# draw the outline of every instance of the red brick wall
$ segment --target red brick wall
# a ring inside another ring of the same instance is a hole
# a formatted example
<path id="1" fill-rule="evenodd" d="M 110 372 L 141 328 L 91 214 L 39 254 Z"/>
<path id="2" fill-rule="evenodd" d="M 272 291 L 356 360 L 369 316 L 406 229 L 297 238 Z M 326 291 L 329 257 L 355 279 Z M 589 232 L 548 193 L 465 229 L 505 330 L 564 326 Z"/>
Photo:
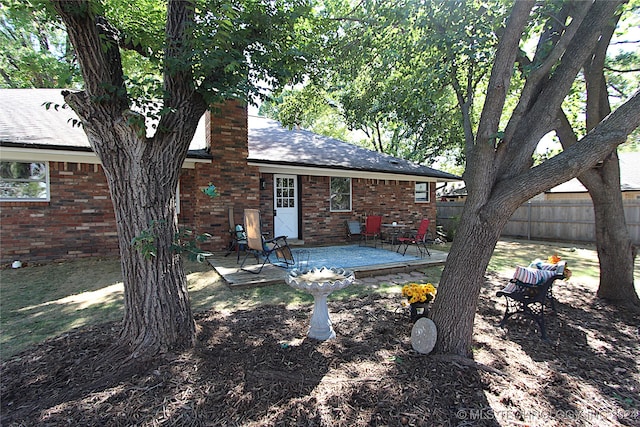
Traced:
<path id="1" fill-rule="evenodd" d="M 228 211 L 231 207 L 234 211 L 234 223 L 243 224 L 243 209 L 248 208 L 260 209 L 259 168 L 247 166 L 248 146 L 247 110 L 244 104 L 234 101 L 229 101 L 219 111 L 209 114 L 205 117 L 207 141 L 212 157 L 211 163 L 196 163 L 195 170 L 184 171 L 181 180 L 181 208 L 180 221 L 193 227 L 199 232 L 211 234 L 213 239 L 202 245 L 203 249 L 218 251 L 226 248 L 230 241 Z M 216 187 L 220 196 L 213 199 L 200 191 L 212 182 Z"/>
<path id="2" fill-rule="evenodd" d="M 430 232 L 435 233 L 436 208 L 435 201 L 435 183 L 431 184 L 430 203 L 415 203 L 414 198 L 415 182 L 399 181 L 390 181 L 352 178 L 352 212 L 330 212 L 329 201 L 329 177 L 306 176 L 302 178 L 302 198 L 301 203 L 303 214 L 303 224 L 302 236 L 306 244 L 329 244 L 347 241 L 345 220 L 363 220 L 366 215 L 383 215 L 383 223 L 390 223 L 394 221 L 408 225 L 411 229 L 417 229 L 421 219 L 426 218 L 431 219 Z"/>
<path id="3" fill-rule="evenodd" d="M 107 257 L 119 255 L 118 240 L 112 203 L 104 173 L 101 165 L 49 162 L 51 200 L 47 202 L 0 202 L 0 264 L 5 265 L 17 260 L 28 263 L 33 263 L 87 257 Z M 227 207 L 235 206 L 235 222 L 242 223 L 242 209 L 249 204 L 243 202 L 244 190 L 239 193 L 232 193 L 231 179 L 221 178 L 218 167 L 211 163 L 196 163 L 196 169 L 183 169 L 180 180 L 180 206 L 179 223 L 201 233 L 207 232 L 213 235 L 212 240 L 202 247 L 208 250 L 223 250 L 229 242 Z M 200 190 L 213 181 L 221 193 L 221 197 L 211 199 Z M 239 173 L 234 185 L 243 188 L 237 181 L 244 173 Z M 260 180 L 255 178 L 257 188 Z M 250 207 L 258 207 L 257 203 Z"/>
<path id="4" fill-rule="evenodd" d="M 84 257 L 101 256 L 114 256 L 119 254 L 113 209 L 105 176 L 100 165 L 57 162 L 49 162 L 51 200 L 47 202 L 0 202 L 0 261 L 3 265 L 17 259 L 26 262 L 35 262 Z"/>
<path id="5" fill-rule="evenodd" d="M 318 245 L 339 244 L 347 241 L 345 220 L 363 220 L 366 215 L 383 215 L 383 223 L 399 222 L 407 224 L 411 229 L 416 229 L 423 218 L 431 219 L 430 230 L 434 235 L 436 214 L 435 195 L 435 183 L 431 183 L 430 203 L 414 203 L 414 182 L 359 179 L 352 179 L 352 204 L 353 208 L 351 212 L 330 212 L 329 201 L 329 177 L 315 176 L 301 176 L 299 181 L 301 198 L 300 203 L 302 214 L 300 237 L 309 245 Z M 260 191 L 260 210 L 264 231 L 273 234 L 273 174 L 261 174 L 267 188 Z"/>

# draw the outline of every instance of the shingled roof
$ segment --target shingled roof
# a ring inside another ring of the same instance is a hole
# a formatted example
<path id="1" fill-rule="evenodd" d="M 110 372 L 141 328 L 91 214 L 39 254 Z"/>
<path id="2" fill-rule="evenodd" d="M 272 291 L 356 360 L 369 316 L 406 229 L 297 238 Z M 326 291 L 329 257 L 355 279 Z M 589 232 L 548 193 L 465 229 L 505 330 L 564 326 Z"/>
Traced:
<path id="1" fill-rule="evenodd" d="M 77 119 L 77 115 L 69 108 L 55 108 L 54 105 L 62 106 L 64 102 L 60 89 L 0 89 L 0 144 L 5 145 L 20 145 L 27 147 L 90 150 L 87 138 L 83 130 L 77 126 L 73 126 L 71 121 Z M 44 103 L 51 102 L 50 108 L 46 110 Z"/>
<path id="2" fill-rule="evenodd" d="M 401 159 L 303 130 L 290 130 L 283 127 L 276 121 L 256 116 L 248 116 L 248 162 L 259 165 L 283 165 L 302 168 L 316 168 L 332 170 L 373 172 L 387 174 L 435 178 L 440 181 L 460 180 L 457 176 Z M 0 146 L 82 151 L 92 151 L 82 128 L 72 126 L 72 121 L 78 118 L 71 109 L 47 109 L 42 105 L 47 102 L 60 105 L 64 104 L 60 89 L 0 89 Z M 206 149 L 204 118 L 201 119 L 188 156 L 192 158 L 211 158 Z"/>
<path id="3" fill-rule="evenodd" d="M 402 159 L 370 150 L 332 138 L 326 137 L 304 130 L 290 130 L 283 127 L 276 121 L 261 117 L 249 116 L 249 161 L 259 164 L 283 164 L 295 166 L 310 166 L 323 168 L 390 173 L 440 178 L 444 180 L 460 180 L 456 176 Z"/>

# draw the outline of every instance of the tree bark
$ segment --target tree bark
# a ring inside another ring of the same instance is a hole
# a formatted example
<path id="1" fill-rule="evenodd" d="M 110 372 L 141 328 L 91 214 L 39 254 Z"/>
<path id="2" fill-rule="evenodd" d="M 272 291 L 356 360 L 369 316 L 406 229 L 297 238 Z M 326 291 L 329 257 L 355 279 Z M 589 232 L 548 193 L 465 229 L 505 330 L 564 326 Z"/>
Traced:
<path id="1" fill-rule="evenodd" d="M 626 306 L 640 309 L 640 299 L 635 291 L 633 274 L 635 257 L 635 249 L 627 228 L 621 191 L 619 159 L 615 150 L 605 158 L 600 168 L 588 170 L 578 178 L 588 190 L 594 205 L 596 232 L 596 240 L 600 269 L 600 281 L 597 295 L 619 306 Z M 587 89 L 586 128 L 589 132 L 611 112 L 604 69 L 607 49 L 620 17 L 619 13 L 605 29 L 592 58 L 584 65 L 584 72 Z"/>
<path id="2" fill-rule="evenodd" d="M 635 290 L 633 273 L 634 269 L 635 250 L 627 229 L 620 189 L 620 176 L 618 158 L 615 152 L 604 161 L 600 170 L 592 170 L 580 176 L 581 181 L 586 185 L 593 201 L 595 217 L 597 250 L 600 268 L 600 281 L 597 296 L 610 301 L 617 305 L 640 307 L 640 300 Z M 598 176 L 586 178 L 586 174 Z"/>
<path id="3" fill-rule="evenodd" d="M 600 272 L 598 296 L 620 306 L 640 306 L 640 300 L 635 290 L 633 273 L 636 253 L 626 223 L 624 208 L 620 186 L 620 177 L 619 160 L 615 150 L 597 167 L 587 170 L 577 177 L 588 190 L 594 206 L 596 244 L 599 261 Z M 565 116 L 561 113 L 561 124 L 556 131 L 564 147 L 569 147 L 575 143 L 575 134 L 572 130 Z"/>
<path id="4" fill-rule="evenodd" d="M 131 358 L 144 359 L 172 349 L 190 347 L 195 343 L 195 325 L 189 302 L 186 279 L 181 258 L 171 249 L 177 230 L 175 193 L 182 165 L 200 118 L 207 108 L 203 98 L 194 92 L 190 70 L 186 67 L 165 79 L 166 100 L 164 106 L 174 107 L 170 113 L 161 116 L 157 133 L 147 139 L 143 116 L 130 110 L 130 103 L 124 85 L 117 35 L 103 17 L 94 15 L 91 2 L 78 0 L 54 0 L 54 5 L 67 26 L 70 39 L 76 49 L 85 84 L 85 92 L 64 92 L 65 100 L 80 117 L 91 146 L 101 161 L 107 178 L 116 217 L 124 284 L 124 315 L 120 346 L 126 349 Z M 170 43 L 166 55 L 176 60 L 184 58 L 184 27 L 194 11 L 186 1 L 171 1 L 168 6 L 167 32 Z M 147 252 L 132 247 L 132 241 L 146 234 L 149 238 Z"/>
<path id="5" fill-rule="evenodd" d="M 454 241 L 447 258 L 447 263 L 443 271 L 438 290 L 438 295 L 433 304 L 432 317 L 438 328 L 438 333 L 435 351 L 439 353 L 450 353 L 470 358 L 470 345 L 472 338 L 475 313 L 480 290 L 483 284 L 485 273 L 501 231 L 509 217 L 485 219 L 480 205 L 470 205 L 468 200 L 461 217 Z M 502 212 L 509 212 L 510 208 L 506 207 Z"/>
<path id="6" fill-rule="evenodd" d="M 132 358 L 150 356 L 175 348 L 190 348 L 195 343 L 195 327 L 188 297 L 187 284 L 181 257 L 171 249 L 177 230 L 175 203 L 175 192 L 177 177 L 166 179 L 163 172 L 174 168 L 174 159 L 160 155 L 154 156 L 153 167 L 128 161 L 129 155 L 114 157 L 108 175 L 117 221 L 123 274 L 126 290 L 121 344 L 129 348 Z M 150 230 L 155 239 L 156 254 L 147 259 L 143 253 L 132 246 L 130 241 L 146 230 Z M 139 203 L 145 199 L 149 203 Z"/>

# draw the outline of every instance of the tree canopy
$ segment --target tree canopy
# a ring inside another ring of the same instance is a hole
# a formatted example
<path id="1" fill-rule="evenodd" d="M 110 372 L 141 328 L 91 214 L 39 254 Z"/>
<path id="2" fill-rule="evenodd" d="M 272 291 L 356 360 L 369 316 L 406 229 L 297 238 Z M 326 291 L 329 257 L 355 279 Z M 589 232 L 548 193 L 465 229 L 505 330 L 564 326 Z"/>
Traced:
<path id="1" fill-rule="evenodd" d="M 0 52 L 0 88 L 65 88 L 78 87 L 81 83 L 80 71 L 71 45 L 66 35 L 64 27 L 60 22 L 51 19 L 46 10 L 35 10 L 20 2 L 8 2 L 4 0 L 0 4 L 0 43 L 3 48 Z"/>
<path id="2" fill-rule="evenodd" d="M 508 12 L 500 2 L 490 8 L 480 7 L 473 2 L 459 1 L 431 1 L 427 3 L 406 0 L 394 2 L 366 1 L 351 4 L 327 2 L 333 26 L 325 43 L 323 70 L 311 76 L 304 90 L 280 98 L 279 109 L 273 109 L 272 114 L 288 125 L 308 125 L 313 128 L 314 118 L 322 117 L 326 110 L 318 109 L 310 113 L 292 105 L 309 103 L 311 93 L 317 97 L 311 104 L 328 104 L 334 107 L 331 114 L 339 113 L 349 129 L 360 132 L 369 148 L 419 162 L 423 162 L 444 155 L 457 157 L 460 163 L 464 157 L 460 144 L 472 124 L 464 124 L 458 105 L 472 107 L 472 100 L 486 82 L 492 52 L 498 40 L 498 33 Z"/>
<path id="3" fill-rule="evenodd" d="M 325 42 L 323 68 L 309 78 L 304 85 L 278 94 L 263 108 L 263 112 L 289 126 L 302 126 L 330 136 L 336 136 L 322 122 L 341 123 L 353 132 L 349 135 L 342 131 L 344 138 L 377 150 L 420 162 L 431 161 L 444 155 L 462 165 L 464 160 L 463 142 L 473 139 L 487 87 L 489 71 L 493 62 L 496 46 L 504 27 L 511 3 L 495 1 L 490 7 L 480 2 L 435 0 L 427 2 L 404 1 L 388 2 L 371 1 L 355 2 L 324 2 L 332 25 Z M 607 56 L 607 80 L 612 96 L 620 101 L 628 97 L 637 86 L 639 72 L 629 72 L 638 68 L 637 55 L 631 48 Z M 557 5 L 547 2 L 536 9 L 522 36 L 522 57 L 536 47 L 537 37 L 543 29 L 545 18 Z M 581 73 L 563 105 L 571 112 L 576 126 L 584 105 L 584 80 Z M 634 40 L 624 37 L 638 20 L 637 2 L 628 5 L 617 30 L 619 46 L 633 46 Z M 505 107 L 506 113 L 517 106 L 518 93 L 533 65 L 521 65 L 518 73 L 514 74 Z M 557 154 L 558 147 L 544 155 Z M 637 137 L 625 145 L 632 146 Z M 501 120 L 508 120 L 505 112 Z"/>

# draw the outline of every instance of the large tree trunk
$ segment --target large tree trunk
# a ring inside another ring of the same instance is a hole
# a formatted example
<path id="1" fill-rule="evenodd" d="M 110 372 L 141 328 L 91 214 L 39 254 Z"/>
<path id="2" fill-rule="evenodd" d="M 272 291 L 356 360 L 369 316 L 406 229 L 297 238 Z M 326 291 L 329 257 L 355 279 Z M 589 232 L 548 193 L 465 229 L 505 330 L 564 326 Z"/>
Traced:
<path id="1" fill-rule="evenodd" d="M 107 158 L 104 165 L 110 188 L 117 221 L 125 293 L 123 326 L 120 343 L 128 349 L 133 357 L 143 357 L 167 351 L 172 348 L 193 346 L 195 337 L 195 328 L 187 291 L 187 284 L 181 257 L 171 249 L 177 232 L 176 201 L 175 194 L 179 171 L 169 153 L 148 153 L 148 157 L 137 158 L 129 152 L 120 152 Z M 132 240 L 146 235 L 147 232 L 150 240 L 146 241 L 153 255 L 143 248 L 133 247 Z M 135 146 L 137 142 L 131 142 L 126 145 Z"/>
<path id="2" fill-rule="evenodd" d="M 635 250 L 627 228 L 621 191 L 619 159 L 615 150 L 605 158 L 599 167 L 590 169 L 577 177 L 589 192 L 594 206 L 596 233 L 596 242 L 599 259 L 600 273 L 600 284 L 597 295 L 617 305 L 640 307 L 640 300 L 635 291 L 633 279 Z M 584 64 L 584 74 L 587 91 L 586 114 L 586 130 L 589 131 L 599 124 L 611 111 L 604 69 L 607 49 L 620 17 L 619 13 L 606 26 L 593 54 Z M 574 145 L 577 141 L 577 137 L 563 111 L 559 115 L 559 124 L 556 132 L 565 148 Z"/>
<path id="3" fill-rule="evenodd" d="M 187 290 L 187 284 L 180 256 L 171 249 L 177 230 L 175 203 L 175 183 L 164 181 L 164 175 L 153 172 L 139 164 L 132 164 L 125 159 L 119 158 L 107 172 L 117 221 L 125 294 L 123 327 L 121 335 L 121 344 L 129 348 L 133 358 L 167 351 L 172 347 L 189 347 L 193 345 L 195 336 L 195 326 L 192 315 Z M 147 232 L 152 236 L 153 255 L 146 255 L 144 251 L 132 246 L 131 241 Z M 159 170 L 171 168 L 173 160 L 159 158 L 154 164 Z M 139 203 L 146 199 L 153 203 Z"/>
<path id="4" fill-rule="evenodd" d="M 624 306 L 640 306 L 640 300 L 635 290 L 633 272 L 634 272 L 635 248 L 627 228 L 622 197 L 620 189 L 620 176 L 619 159 L 615 150 L 607 156 L 598 167 L 589 169 L 577 177 L 589 192 L 594 206 L 596 246 L 598 254 L 600 271 L 600 283 L 597 295 L 617 305 Z M 559 124 L 556 131 L 565 149 L 575 144 L 577 139 L 565 115 L 561 112 L 559 116 Z"/>
<path id="5" fill-rule="evenodd" d="M 601 167 L 589 170 L 578 177 L 590 193 L 594 206 L 596 230 L 596 238 L 600 267 L 600 283 L 597 295 L 618 305 L 640 307 L 640 299 L 635 291 L 633 274 L 634 268 L 635 249 L 627 228 L 621 191 L 618 153 L 614 151 L 604 159 Z M 587 89 L 586 130 L 590 131 L 608 115 L 611 111 L 604 69 L 607 49 L 620 17 L 618 13 L 605 29 L 592 57 L 585 63 L 584 72 Z"/>
<path id="6" fill-rule="evenodd" d="M 55 7 L 65 21 L 70 39 L 76 49 L 85 84 L 85 91 L 72 93 L 64 91 L 65 99 L 81 119 L 90 144 L 102 163 L 108 182 L 116 217 L 124 284 L 124 321 L 120 343 L 132 358 L 143 359 L 171 349 L 191 346 L 195 341 L 195 326 L 188 297 L 186 280 L 181 259 L 172 248 L 177 229 L 175 191 L 184 159 L 206 105 L 201 96 L 194 92 L 191 70 L 187 67 L 166 74 L 164 107 L 167 112 L 159 117 L 158 129 L 153 137 L 147 137 L 144 116 L 132 111 L 124 83 L 117 33 L 104 18 L 93 14 L 92 4 L 85 0 L 54 0 Z M 188 1 L 171 1 L 168 5 L 166 58 L 169 62 L 188 57 L 185 28 L 193 17 L 193 7 Z M 135 238 L 139 243 L 138 247 L 131 246 Z"/>
<path id="7" fill-rule="evenodd" d="M 174 198 L 165 192 L 160 197 L 168 201 L 165 206 L 150 210 L 139 207 L 131 194 L 121 195 L 113 201 L 119 224 L 119 236 L 121 252 L 121 261 L 125 287 L 125 304 L 121 344 L 130 348 L 133 357 L 158 354 L 173 348 L 185 348 L 194 345 L 195 327 L 188 297 L 186 281 L 181 258 L 170 249 L 176 229 L 174 210 L 170 205 Z M 156 255 L 147 259 L 142 253 L 131 246 L 128 236 L 148 225 L 144 220 L 151 217 L 158 218 L 155 226 L 151 228 L 155 237 Z"/>
<path id="8" fill-rule="evenodd" d="M 620 176 L 618 158 L 615 152 L 606 158 L 600 168 L 593 169 L 580 176 L 581 182 L 586 186 L 593 201 L 595 217 L 597 250 L 600 268 L 600 280 L 597 295 L 618 305 L 631 305 L 640 306 L 640 300 L 635 290 L 633 273 L 634 267 L 635 249 L 627 229 L 622 198 L 620 188 Z"/>
<path id="9" fill-rule="evenodd" d="M 441 279 L 437 297 L 434 302 L 432 317 L 437 324 L 439 330 L 436 351 L 466 356 L 470 356 L 470 344 L 472 337 L 475 313 L 480 290 L 484 281 L 484 275 L 501 232 L 502 228 L 508 219 L 494 217 L 490 218 L 483 218 L 481 206 L 470 205 L 467 201 Z"/>
<path id="10" fill-rule="evenodd" d="M 90 120 L 85 125 L 85 129 L 97 155 L 101 159 L 108 182 L 116 216 L 124 285 L 124 319 L 120 345 L 134 358 L 145 358 L 175 348 L 185 348 L 193 345 L 195 341 L 195 325 L 190 307 L 185 276 L 181 258 L 172 248 L 177 230 L 176 201 L 175 193 L 182 163 L 197 123 L 198 112 L 194 112 L 194 118 L 185 123 L 183 128 L 171 133 L 172 142 L 167 145 L 153 143 L 122 119 L 114 122 L 105 117 L 100 120 Z M 65 100 L 85 117 L 99 115 L 84 92 L 76 93 L 66 93 Z M 141 240 L 138 247 L 131 243 L 136 239 Z M 94 111 L 88 116 L 87 111 Z"/>

